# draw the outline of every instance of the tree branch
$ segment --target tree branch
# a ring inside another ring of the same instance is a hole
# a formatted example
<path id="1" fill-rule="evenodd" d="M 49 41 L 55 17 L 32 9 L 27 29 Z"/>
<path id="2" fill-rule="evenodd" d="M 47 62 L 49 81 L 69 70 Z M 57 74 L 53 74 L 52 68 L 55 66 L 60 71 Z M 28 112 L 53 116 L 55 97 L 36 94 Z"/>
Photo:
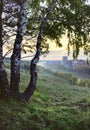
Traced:
<path id="1" fill-rule="evenodd" d="M 21 94 L 23 95 L 21 95 L 23 100 L 28 100 L 33 94 L 36 86 L 37 76 L 37 63 L 38 63 L 41 51 L 41 43 L 43 35 L 44 28 L 46 24 L 50 14 L 53 8 L 56 1 L 57 0 L 52 0 L 52 2 L 50 6 L 47 14 L 45 18 L 42 20 L 39 33 L 38 35 L 36 49 L 36 53 L 34 57 L 31 61 L 30 68 L 30 74 L 31 78 L 30 76 L 30 82 L 28 86 L 24 92 Z"/>

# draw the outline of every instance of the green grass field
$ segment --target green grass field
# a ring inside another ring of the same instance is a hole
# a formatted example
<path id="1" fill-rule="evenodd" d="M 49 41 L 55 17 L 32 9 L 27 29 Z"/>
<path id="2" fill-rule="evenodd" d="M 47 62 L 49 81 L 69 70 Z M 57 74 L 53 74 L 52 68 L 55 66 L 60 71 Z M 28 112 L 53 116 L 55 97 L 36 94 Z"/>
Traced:
<path id="1" fill-rule="evenodd" d="M 21 102 L 14 99 L 0 100 L 0 130 L 90 130 L 90 83 L 89 79 L 80 79 L 76 77 L 71 74 L 66 73 L 54 72 L 51 71 L 42 67 L 38 66 L 38 79 L 36 89 L 34 94 L 32 98 L 27 102 Z M 20 91 L 23 92 L 27 85 L 28 87 L 29 79 L 29 72 L 26 70 L 21 69 L 21 76 Z M 8 65 L 6 65 L 9 76 L 9 72 L 8 69 L 9 69 Z"/>

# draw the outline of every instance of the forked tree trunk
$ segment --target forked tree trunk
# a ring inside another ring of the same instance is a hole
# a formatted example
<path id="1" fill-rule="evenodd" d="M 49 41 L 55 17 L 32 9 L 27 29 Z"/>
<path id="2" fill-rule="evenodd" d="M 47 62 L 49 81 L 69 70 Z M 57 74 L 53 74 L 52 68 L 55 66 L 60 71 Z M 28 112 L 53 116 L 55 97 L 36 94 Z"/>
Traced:
<path id="1" fill-rule="evenodd" d="M 13 52 L 11 58 L 11 74 L 10 87 L 10 91 L 11 95 L 17 98 L 24 99 L 22 100 L 27 100 L 32 96 L 35 89 L 37 78 L 37 63 L 38 63 L 41 50 L 41 44 L 43 33 L 43 31 L 49 16 L 51 11 L 52 11 L 54 4 L 56 1 L 57 0 L 52 0 L 52 2 L 49 9 L 47 14 L 45 18 L 42 21 L 40 29 L 38 36 L 36 48 L 36 53 L 34 57 L 31 61 L 30 68 L 30 82 L 28 86 L 25 91 L 21 94 L 19 92 L 20 75 L 20 67 L 21 51 L 21 46 L 24 34 L 24 32 L 26 25 L 26 1 L 28 0 L 20 0 L 20 13 L 18 22 L 17 31 L 16 40 L 15 40 Z M 2 52 L 3 54 L 2 47 L 3 43 L 2 38 L 2 9 L 0 9 L 0 87 L 3 95 L 7 95 L 9 92 L 9 86 L 5 69 L 4 69 Z M 2 0 L 0 4 L 0 5 L 2 4 L 3 6 L 2 1 L 4 0 Z"/>
<path id="2" fill-rule="evenodd" d="M 14 45 L 13 53 L 11 57 L 11 75 L 10 88 L 12 96 L 18 97 L 19 95 L 19 89 L 20 75 L 20 66 L 21 52 L 21 46 L 25 30 L 26 24 L 26 5 L 27 1 L 26 3 L 27 0 L 20 0 L 20 11 L 19 16 L 17 29 L 17 33 Z"/>
<path id="3" fill-rule="evenodd" d="M 52 0 L 52 2 L 47 13 L 46 17 L 44 18 L 43 19 L 41 24 L 40 29 L 37 40 L 36 51 L 36 53 L 34 57 L 31 61 L 30 68 L 30 74 L 31 78 L 30 76 L 30 82 L 24 93 L 22 93 L 21 97 L 22 95 L 22 99 L 27 101 L 33 94 L 36 86 L 37 76 L 37 64 L 39 60 L 41 49 L 41 44 L 44 28 L 51 12 L 53 8 L 56 1 L 57 0 Z"/>
<path id="4" fill-rule="evenodd" d="M 0 94 L 2 94 L 0 96 L 5 97 L 7 97 L 9 94 L 9 85 L 6 72 L 3 64 L 3 46 L 2 33 L 2 26 L 3 22 L 2 24 L 2 19 L 3 5 L 3 0 L 1 0 L 0 3 L 0 92 L 1 90 Z"/>

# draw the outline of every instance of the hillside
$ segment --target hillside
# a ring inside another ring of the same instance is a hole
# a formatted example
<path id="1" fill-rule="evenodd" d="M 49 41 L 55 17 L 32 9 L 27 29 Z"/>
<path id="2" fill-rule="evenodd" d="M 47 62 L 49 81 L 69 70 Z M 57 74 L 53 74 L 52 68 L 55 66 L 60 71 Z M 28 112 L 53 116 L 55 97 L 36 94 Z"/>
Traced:
<path id="1" fill-rule="evenodd" d="M 89 89 L 90 82 L 87 78 L 87 80 L 79 79 L 71 74 L 65 73 L 53 72 L 40 66 L 38 66 L 38 80 L 35 92 L 32 98 L 27 103 L 14 100 L 15 99 L 8 99 L 7 101 L 1 100 L 0 101 L 0 130 L 89 130 L 90 128 L 90 87 Z M 20 90 L 23 91 L 28 84 L 29 80 L 29 72 L 27 69 L 23 69 L 23 64 L 24 66 L 25 62 L 22 63 L 21 76 L 21 85 Z M 7 66 L 8 76 L 9 74 L 9 66 L 7 63 L 6 68 Z"/>
<path id="2" fill-rule="evenodd" d="M 76 76 L 77 77 L 85 79 L 89 79 L 90 77 L 90 66 L 86 65 L 79 65 L 72 67 L 73 66 L 68 66 L 61 64 L 62 60 L 60 61 L 59 59 L 58 61 L 52 60 L 53 61 L 50 60 L 48 61 L 43 61 L 39 62 L 39 65 L 54 72 L 60 72 L 72 74 Z"/>

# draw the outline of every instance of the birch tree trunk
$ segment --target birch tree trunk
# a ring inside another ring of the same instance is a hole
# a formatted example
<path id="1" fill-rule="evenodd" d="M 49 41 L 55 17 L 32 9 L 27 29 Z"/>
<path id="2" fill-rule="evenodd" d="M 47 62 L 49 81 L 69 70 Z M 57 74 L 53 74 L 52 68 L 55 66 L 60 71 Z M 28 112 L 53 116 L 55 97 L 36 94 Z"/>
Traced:
<path id="1" fill-rule="evenodd" d="M 46 24 L 50 14 L 53 8 L 56 1 L 57 0 L 52 0 L 52 2 L 47 13 L 46 17 L 44 18 L 43 18 L 40 28 L 39 34 L 38 35 L 36 49 L 36 53 L 34 57 L 31 61 L 30 68 L 30 82 L 24 93 L 22 93 L 22 99 L 27 101 L 33 94 L 36 86 L 37 76 L 37 64 L 39 60 L 41 49 L 41 43 L 43 35 L 44 28 Z"/>
<path id="2" fill-rule="evenodd" d="M 19 16 L 17 29 L 17 33 L 14 45 L 13 53 L 11 57 L 11 75 L 10 88 L 12 96 L 18 97 L 20 95 L 19 93 L 19 89 L 20 75 L 20 66 L 21 52 L 21 46 L 25 30 L 26 24 L 26 6 L 27 0 L 20 0 L 20 11 Z"/>
<path id="3" fill-rule="evenodd" d="M 0 3 L 0 82 L 1 96 L 3 97 L 7 97 L 9 94 L 9 85 L 6 72 L 4 67 L 3 60 L 3 46 L 2 33 L 2 25 L 3 27 L 2 19 L 3 5 L 3 0 L 1 0 Z"/>

